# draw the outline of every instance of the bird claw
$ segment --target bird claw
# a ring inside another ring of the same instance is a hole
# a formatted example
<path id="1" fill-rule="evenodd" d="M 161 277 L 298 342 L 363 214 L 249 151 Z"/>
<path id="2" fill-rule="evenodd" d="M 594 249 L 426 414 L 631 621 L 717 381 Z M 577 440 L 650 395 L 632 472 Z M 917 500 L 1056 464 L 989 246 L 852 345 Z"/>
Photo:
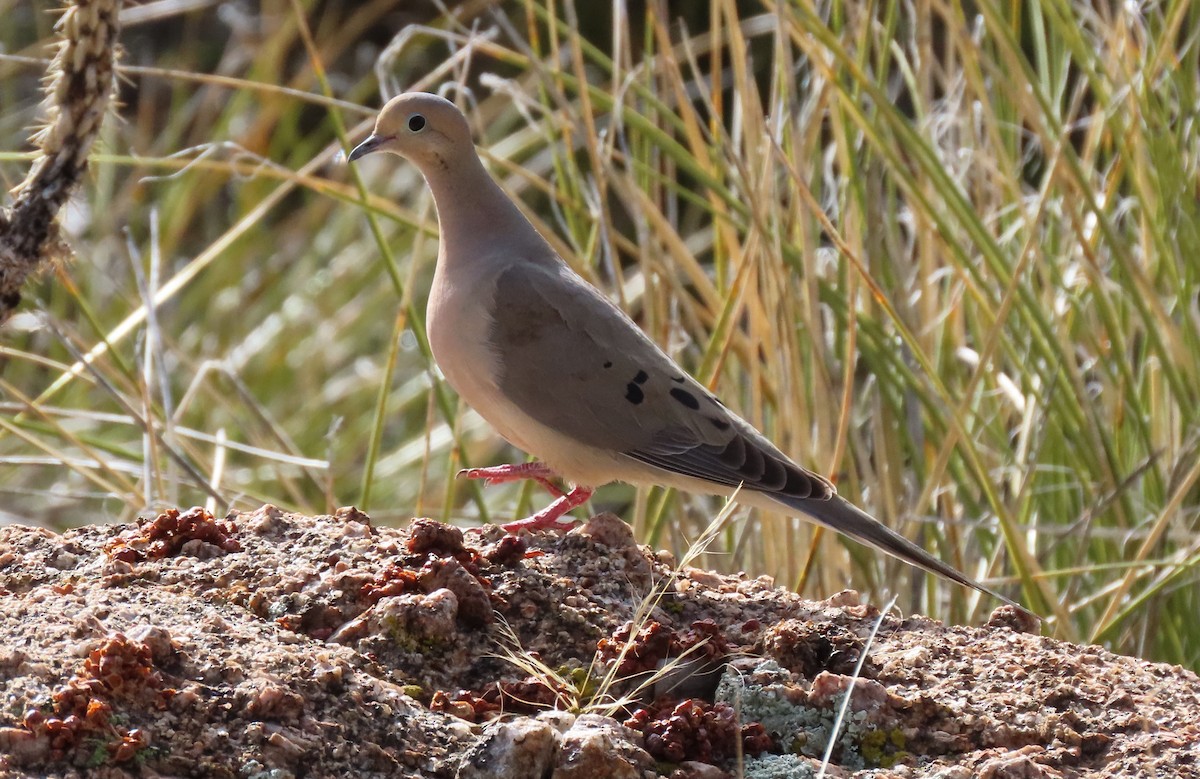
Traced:
<path id="1" fill-rule="evenodd" d="M 455 477 L 482 481 L 488 486 L 523 480 L 531 480 L 538 483 L 556 498 L 563 498 L 565 493 L 550 480 L 556 474 L 539 461 L 519 464 L 510 464 L 487 467 L 461 469 Z"/>
<path id="2" fill-rule="evenodd" d="M 508 533 L 516 533 L 522 530 L 529 530 L 554 529 L 564 531 L 574 524 L 575 520 L 566 515 L 575 508 L 585 503 L 593 493 L 593 489 L 577 486 L 569 494 L 559 496 L 551 505 L 531 516 L 524 519 L 500 525 Z"/>
<path id="3" fill-rule="evenodd" d="M 572 517 L 542 518 L 539 513 L 523 519 L 501 524 L 500 527 L 508 533 L 515 535 L 524 530 L 532 531 L 543 530 L 556 530 L 564 532 L 572 527 L 577 521 Z"/>
<path id="4" fill-rule="evenodd" d="M 483 468 L 469 468 L 459 470 L 456 474 L 457 479 L 483 480 L 485 485 L 489 485 L 502 483 L 508 480 L 498 477 L 497 475 L 488 473 L 489 469 Z"/>
<path id="5" fill-rule="evenodd" d="M 541 485 L 556 498 L 551 505 L 527 518 L 500 525 L 507 532 L 515 534 L 522 530 L 535 530 L 550 529 L 565 530 L 574 524 L 574 520 L 564 515 L 587 501 L 593 493 L 593 489 L 577 486 L 567 494 L 550 480 L 557 475 L 542 462 L 529 462 L 520 464 L 510 464 L 488 467 L 461 469 L 456 477 L 482 480 L 488 485 L 531 479 Z"/>

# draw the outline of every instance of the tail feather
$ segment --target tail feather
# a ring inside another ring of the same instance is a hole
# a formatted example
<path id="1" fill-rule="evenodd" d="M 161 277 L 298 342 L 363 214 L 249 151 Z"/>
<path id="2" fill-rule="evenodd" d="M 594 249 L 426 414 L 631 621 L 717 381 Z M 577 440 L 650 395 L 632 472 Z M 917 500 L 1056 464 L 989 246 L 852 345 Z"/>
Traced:
<path id="1" fill-rule="evenodd" d="M 837 532 L 881 550 L 909 564 L 991 596 L 1028 614 L 1032 614 L 1029 610 L 1009 598 L 969 577 L 926 551 L 857 507 L 836 495 L 827 500 L 797 499 L 777 494 L 770 494 L 772 499 L 811 518 Z"/>

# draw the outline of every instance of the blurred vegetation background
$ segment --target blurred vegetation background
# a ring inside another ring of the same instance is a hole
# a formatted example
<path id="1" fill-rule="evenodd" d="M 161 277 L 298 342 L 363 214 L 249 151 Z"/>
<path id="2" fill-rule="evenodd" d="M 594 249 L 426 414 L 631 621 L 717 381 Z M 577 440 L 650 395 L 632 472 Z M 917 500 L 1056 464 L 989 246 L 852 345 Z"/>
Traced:
<path id="1" fill-rule="evenodd" d="M 362 2 L 153 0 L 123 9 L 121 104 L 104 129 L 85 186 L 63 215 L 77 257 L 27 286 L 25 310 L 0 333 L 0 509 L 3 520 L 62 528 L 206 502 L 217 512 L 268 502 L 311 514 L 354 503 L 385 524 L 424 514 L 465 524 L 523 515 L 544 498 L 523 487 L 480 489 L 452 478 L 460 467 L 520 458 L 438 380 L 420 327 L 437 244 L 432 202 L 414 167 L 390 158 L 343 166 L 335 156 L 365 134 L 382 99 L 404 90 L 440 91 L 467 109 L 488 165 L 571 264 L 621 303 L 658 342 L 800 462 L 837 480 L 841 492 L 971 575 L 992 580 L 1046 616 L 1050 633 L 1160 660 L 1200 667 L 1200 510 L 1200 128 L 1200 3 L 1165 2 L 733 2 Z M 850 586 L 948 620 L 979 620 L 994 604 L 787 517 L 732 524 L 700 564 L 767 575 L 816 598 Z M 26 173 L 55 14 L 30 0 L 0 0 L 0 183 L 10 190 Z M 683 552 L 721 505 L 715 500 L 614 486 L 599 492 L 591 507 L 618 510 L 648 543 Z"/>

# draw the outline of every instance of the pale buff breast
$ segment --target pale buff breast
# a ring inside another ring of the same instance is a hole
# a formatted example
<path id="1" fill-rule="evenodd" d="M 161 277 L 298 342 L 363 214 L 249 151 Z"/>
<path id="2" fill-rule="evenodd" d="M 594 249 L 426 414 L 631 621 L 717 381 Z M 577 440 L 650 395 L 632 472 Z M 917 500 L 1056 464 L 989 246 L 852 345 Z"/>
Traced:
<path id="1" fill-rule="evenodd" d="M 451 387 L 507 441 L 545 463 L 569 483 L 596 487 L 617 480 L 629 481 L 634 474 L 630 463 L 620 455 L 586 446 L 547 427 L 523 412 L 502 394 L 495 379 L 501 357 L 491 345 L 492 319 L 480 301 L 494 301 L 493 290 L 471 286 L 494 286 L 494 280 L 480 279 L 473 284 L 458 284 L 453 287 L 444 284 L 440 266 L 434 278 L 427 310 L 427 331 L 435 362 Z"/>

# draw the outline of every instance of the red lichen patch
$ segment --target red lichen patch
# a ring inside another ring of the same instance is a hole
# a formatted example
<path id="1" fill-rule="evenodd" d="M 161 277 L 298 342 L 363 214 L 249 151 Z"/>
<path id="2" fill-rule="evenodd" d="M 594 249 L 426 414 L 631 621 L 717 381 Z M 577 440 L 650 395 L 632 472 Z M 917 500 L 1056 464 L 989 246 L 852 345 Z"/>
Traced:
<path id="1" fill-rule="evenodd" d="M 743 755 L 758 755 L 770 750 L 774 743 L 759 722 L 739 724 L 736 709 L 724 703 L 711 704 L 693 699 L 688 699 L 675 704 L 664 702 L 638 710 L 623 724 L 642 733 L 646 750 L 656 759 L 674 763 L 692 760 L 708 763 L 737 755 L 740 750 Z"/>
<path id="2" fill-rule="evenodd" d="M 414 592 L 427 592 L 447 584 L 436 580 L 448 569 L 461 570 L 476 581 L 486 591 L 491 591 L 490 581 L 481 574 L 481 568 L 487 561 L 476 550 L 464 547 L 462 530 L 428 519 L 413 519 L 405 546 L 406 554 L 361 588 L 360 596 L 372 603 L 382 598 Z"/>
<path id="3" fill-rule="evenodd" d="M 610 638 L 600 640 L 597 647 L 600 659 L 607 661 L 620 661 L 617 675 L 628 676 L 654 670 L 663 660 L 686 655 L 691 658 L 717 661 L 728 655 L 731 645 L 725 638 L 720 627 L 712 620 L 707 619 L 692 623 L 689 629 L 679 632 L 654 621 L 647 622 L 633 635 L 634 622 L 628 622 L 617 629 Z"/>
<path id="4" fill-rule="evenodd" d="M 162 677 L 154 667 L 151 648 L 144 643 L 130 640 L 120 632 L 104 640 L 99 646 L 90 652 L 84 666 L 84 673 L 100 682 L 110 695 L 129 698 L 148 688 L 156 691 L 162 687 Z"/>
<path id="5" fill-rule="evenodd" d="M 391 597 L 413 592 L 421 592 L 420 577 L 417 571 L 410 570 L 399 564 L 392 564 L 379 573 L 373 580 L 363 585 L 360 589 L 360 597 L 372 604 L 385 597 Z"/>
<path id="6" fill-rule="evenodd" d="M 451 695 L 443 691 L 435 692 L 429 705 L 431 711 L 448 713 L 473 723 L 483 722 L 503 715 L 520 714 L 529 714 L 556 708 L 556 704 L 561 703 L 566 695 L 566 689 L 555 689 L 543 679 L 528 676 L 526 680 L 498 682 L 480 692 L 461 690 Z"/>
<path id="7" fill-rule="evenodd" d="M 597 647 L 600 660 L 619 663 L 616 673 L 620 676 L 628 676 L 653 670 L 658 666 L 659 662 L 670 656 L 671 647 L 676 635 L 673 629 L 655 621 L 644 623 L 634 634 L 635 623 L 627 622 L 615 631 L 611 637 L 599 640 Z"/>
<path id="8" fill-rule="evenodd" d="M 123 734 L 114 747 L 110 746 L 109 751 L 113 761 L 117 763 L 123 763 L 134 759 L 138 752 L 149 745 L 149 738 L 143 730 L 135 728 Z"/>
<path id="9" fill-rule="evenodd" d="M 479 722 L 488 712 L 496 709 L 487 705 L 477 694 L 464 690 L 460 690 L 452 695 L 440 690 L 435 692 L 429 704 L 430 710 L 434 712 L 445 713 L 473 723 Z"/>
<path id="10" fill-rule="evenodd" d="M 711 619 L 705 619 L 692 622 L 689 628 L 681 632 L 672 643 L 670 656 L 677 657 L 686 654 L 691 658 L 702 658 L 712 661 L 721 660 L 729 654 L 731 647 L 730 643 L 725 637 L 721 627 Z"/>
<path id="11" fill-rule="evenodd" d="M 481 570 L 489 562 L 475 549 L 464 546 L 462 531 L 456 527 L 443 524 L 431 519 L 418 518 L 413 520 L 408 530 L 408 539 L 405 545 L 408 554 L 405 561 L 410 567 L 416 567 L 431 561 L 451 559 L 455 560 L 473 576 L 482 578 Z"/>
<path id="12" fill-rule="evenodd" d="M 503 566 L 509 566 L 524 558 L 528 549 L 528 542 L 525 536 L 505 535 L 494 543 L 489 545 L 482 550 L 482 556 L 494 565 Z"/>
<path id="13" fill-rule="evenodd" d="M 126 731 L 112 724 L 112 700 L 133 699 L 148 691 L 155 693 L 155 704 L 162 705 L 162 678 L 153 666 L 151 648 L 117 633 L 107 638 L 91 651 L 80 674 L 55 690 L 51 696 L 52 712 L 48 715 L 37 708 L 26 710 L 22 723 L 34 738 L 48 738 L 50 761 L 56 761 L 88 739 L 98 739 L 103 743 L 111 761 L 121 763 L 133 759 L 138 751 L 150 743 L 145 730 L 134 729 Z"/>
<path id="14" fill-rule="evenodd" d="M 106 550 L 115 559 L 131 563 L 165 558 L 184 553 L 203 558 L 216 556 L 220 554 L 241 551 L 241 546 L 235 537 L 238 529 L 232 521 L 215 519 L 212 514 L 198 506 L 184 512 L 174 509 L 166 510 L 150 521 L 139 520 L 139 533 L 132 537 L 122 535 L 109 544 Z"/>
<path id="15" fill-rule="evenodd" d="M 458 616 L 466 625 L 479 626 L 492 621 L 492 583 L 480 570 L 489 562 L 475 550 L 464 546 L 462 532 L 457 528 L 426 519 L 417 519 L 412 522 L 405 548 L 408 553 L 360 588 L 360 596 L 370 603 L 376 603 L 382 598 L 414 593 L 428 594 L 442 588 L 450 590 L 458 599 Z"/>
<path id="16" fill-rule="evenodd" d="M 456 556 L 465 552 L 462 531 L 456 527 L 425 518 L 417 518 L 412 521 L 409 530 L 409 537 L 405 548 L 412 554 L 427 554 L 437 557 L 447 557 Z"/>

